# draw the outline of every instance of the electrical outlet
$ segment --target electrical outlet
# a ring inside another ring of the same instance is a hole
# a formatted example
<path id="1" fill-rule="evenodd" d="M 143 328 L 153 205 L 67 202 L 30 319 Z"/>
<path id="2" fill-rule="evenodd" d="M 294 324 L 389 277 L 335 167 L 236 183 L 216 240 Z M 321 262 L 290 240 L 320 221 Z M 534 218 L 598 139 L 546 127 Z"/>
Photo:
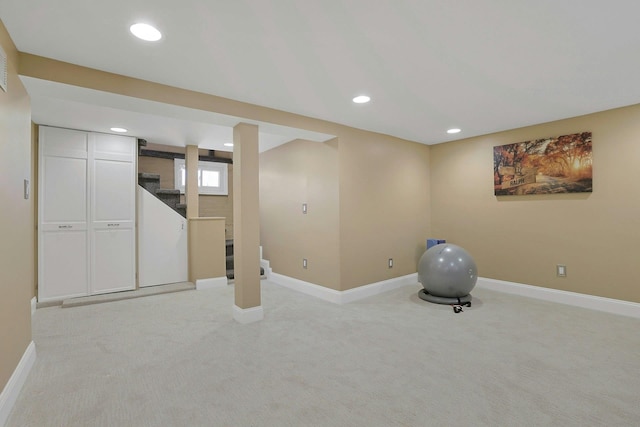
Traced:
<path id="1" fill-rule="evenodd" d="M 308 266 L 307 259 L 303 259 L 303 263 L 302 264 L 304 269 L 307 269 L 307 264 Z"/>
<path id="2" fill-rule="evenodd" d="M 556 271 L 557 273 L 557 277 L 567 277 L 567 272 L 566 265 L 562 265 L 558 264 L 556 267 L 557 267 Z"/>
<path id="3" fill-rule="evenodd" d="M 393 268 L 393 260 L 394 259 L 390 258 L 388 260 L 388 268 Z"/>
<path id="4" fill-rule="evenodd" d="M 307 214 L 307 203 L 303 203 L 302 206 L 302 212 L 303 214 Z"/>

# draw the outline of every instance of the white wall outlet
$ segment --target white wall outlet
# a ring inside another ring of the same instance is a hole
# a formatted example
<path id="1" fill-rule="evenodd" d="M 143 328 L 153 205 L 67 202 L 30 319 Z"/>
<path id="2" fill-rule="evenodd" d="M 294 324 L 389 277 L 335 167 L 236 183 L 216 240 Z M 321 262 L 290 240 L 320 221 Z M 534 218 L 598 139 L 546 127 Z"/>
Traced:
<path id="1" fill-rule="evenodd" d="M 558 264 L 557 267 L 557 277 L 565 277 L 567 276 L 567 272 L 566 265 L 562 265 Z"/>
<path id="2" fill-rule="evenodd" d="M 303 259 L 303 264 L 302 264 L 304 269 L 307 269 L 307 264 L 308 266 L 307 259 Z"/>
<path id="3" fill-rule="evenodd" d="M 393 268 L 393 260 L 394 259 L 390 258 L 388 260 L 388 268 Z"/>

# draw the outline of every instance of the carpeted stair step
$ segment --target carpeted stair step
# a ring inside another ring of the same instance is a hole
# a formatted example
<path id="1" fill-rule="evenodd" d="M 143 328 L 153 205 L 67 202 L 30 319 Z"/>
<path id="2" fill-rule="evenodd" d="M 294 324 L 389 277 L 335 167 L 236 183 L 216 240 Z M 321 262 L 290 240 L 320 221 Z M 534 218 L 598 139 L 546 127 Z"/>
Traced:
<path id="1" fill-rule="evenodd" d="M 226 275 L 229 280 L 234 280 L 234 253 L 233 246 L 234 248 L 234 243 L 233 239 L 228 239 L 225 241 L 226 251 Z M 260 277 L 264 277 L 265 272 L 263 267 L 260 267 Z"/>
<path id="2" fill-rule="evenodd" d="M 156 194 L 156 191 L 160 189 L 160 174 L 144 173 L 138 173 L 138 184 L 144 188 L 152 194 Z"/>
<path id="3" fill-rule="evenodd" d="M 186 204 L 180 203 L 178 203 L 176 207 L 176 211 L 181 215 L 186 218 Z"/>
<path id="4" fill-rule="evenodd" d="M 181 215 L 186 218 L 186 204 L 180 203 L 180 191 L 173 189 L 160 189 L 160 175 L 151 173 L 138 173 L 138 184 L 154 195 Z"/>
<path id="5" fill-rule="evenodd" d="M 174 189 L 158 189 L 155 193 L 158 198 L 164 202 L 173 209 L 177 211 L 177 207 L 180 202 L 180 190 Z"/>

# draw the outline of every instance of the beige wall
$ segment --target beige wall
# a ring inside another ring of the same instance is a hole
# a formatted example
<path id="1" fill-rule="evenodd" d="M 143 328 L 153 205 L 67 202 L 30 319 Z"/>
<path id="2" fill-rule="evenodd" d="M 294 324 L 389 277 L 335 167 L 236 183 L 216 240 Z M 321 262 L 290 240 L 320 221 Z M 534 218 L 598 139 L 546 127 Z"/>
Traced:
<path id="1" fill-rule="evenodd" d="M 31 122 L 29 98 L 17 75 L 17 52 L 3 24 L 0 21 L 0 43 L 8 56 L 8 92 L 0 91 L 0 193 L 2 204 L 0 211 L 0 299 L 0 390 L 4 389 L 31 340 L 31 325 L 30 302 L 33 295 L 34 283 L 34 212 L 33 197 L 28 200 L 23 199 L 23 179 L 33 180 L 31 165 Z"/>
<path id="2" fill-rule="evenodd" d="M 340 236 L 341 288 L 343 290 L 417 272 L 417 261 L 424 251 L 426 238 L 430 236 L 430 189 L 429 146 L 377 134 L 353 130 L 340 136 Z M 394 268 L 388 269 L 388 258 L 394 258 Z"/>
<path id="3" fill-rule="evenodd" d="M 224 217 L 226 220 L 226 238 L 230 239 L 233 238 L 233 164 L 228 164 L 228 196 L 208 195 L 200 195 L 199 200 L 199 215 L 202 217 Z"/>
<path id="4" fill-rule="evenodd" d="M 640 251 L 640 170 L 640 105 L 434 146 L 431 151 L 432 226 L 434 235 L 465 247 L 476 260 L 480 276 L 575 292 L 638 302 L 640 297 L 636 268 Z M 493 196 L 492 146 L 575 133 L 581 131 L 593 131 L 593 193 L 537 196 Z M 567 278 L 556 278 L 556 264 L 566 264 Z"/>
<path id="5" fill-rule="evenodd" d="M 226 238 L 231 239 L 233 236 L 233 164 L 228 164 L 228 196 L 204 195 L 199 195 L 199 217 L 224 217 L 226 220 Z M 173 160 L 153 157 L 140 156 L 138 160 L 138 171 L 141 173 L 154 173 L 160 175 L 160 182 L 161 188 L 174 189 L 174 164 Z M 176 147 L 159 146 L 149 145 L 149 149 L 161 151 L 184 152 L 184 148 Z M 216 152 L 217 157 L 231 158 L 233 154 L 226 152 Z M 209 155 L 208 150 L 201 150 L 201 155 Z M 184 194 L 181 201 L 184 203 Z"/>
<path id="6" fill-rule="evenodd" d="M 631 283 L 638 238 L 638 195 L 634 185 L 640 172 L 633 162 L 638 156 L 638 106 L 431 147 L 294 114 L 90 69 L 21 53 L 20 72 L 29 76 L 157 101 L 336 135 L 339 140 L 339 219 L 340 289 L 346 289 L 413 272 L 427 236 L 442 237 L 466 247 L 476 259 L 482 276 L 640 302 L 639 290 Z M 592 131 L 594 140 L 594 194 L 584 195 L 494 198 L 492 188 L 492 146 L 536 138 L 583 131 Z M 555 278 L 555 266 L 558 262 L 568 265 L 568 278 Z M 394 258 L 396 266 L 391 270 L 386 268 L 387 258 Z"/>
<path id="7" fill-rule="evenodd" d="M 200 279 L 206 279 L 226 277 L 225 250 L 225 222 L 224 218 L 190 218 L 188 228 L 189 236 L 188 240 L 189 266 L 189 280 L 193 282 Z"/>
<path id="8" fill-rule="evenodd" d="M 416 143 L 389 136 L 359 130 L 338 124 L 277 110 L 100 71 L 20 52 L 20 73 L 28 76 L 161 102 L 320 132 L 337 136 L 339 140 L 339 172 L 341 177 L 353 177 L 340 180 L 340 284 L 336 286 L 342 290 L 415 272 L 418 255 L 423 249 L 429 228 L 429 147 Z M 403 158 L 410 164 L 399 174 L 397 168 Z M 394 258 L 396 265 L 392 270 L 387 268 L 387 258 Z M 405 195 L 409 201 L 406 209 L 402 206 Z M 397 218 L 393 214 L 402 212 Z"/>
<path id="9" fill-rule="evenodd" d="M 172 159 L 167 159 L 143 156 L 139 156 L 138 161 L 138 173 L 151 173 L 160 175 L 160 187 L 164 189 L 174 189 L 174 163 Z"/>
<path id="10" fill-rule="evenodd" d="M 425 249 L 425 241 L 429 234 L 429 147 L 387 136 L 356 130 L 342 130 L 339 137 L 325 144 L 298 140 L 262 153 L 260 167 L 261 240 L 265 258 L 269 260 L 275 272 L 338 290 L 347 290 L 355 287 L 414 273 L 419 259 Z M 308 215 L 303 215 L 301 209 L 303 201 L 308 203 Z M 308 268 L 303 270 L 301 258 L 308 258 Z M 394 268 L 388 268 L 388 258 L 394 259 Z"/>
<path id="11" fill-rule="evenodd" d="M 340 290 L 339 211 L 339 175 L 338 142 L 334 140 L 324 143 L 296 140 L 264 152 L 260 156 L 260 207 L 261 241 L 263 248 L 263 258 L 268 259 L 272 268 L 277 273 L 334 289 Z M 302 203 L 307 203 L 308 213 L 302 214 Z M 307 269 L 303 269 L 302 258 L 308 259 Z"/>

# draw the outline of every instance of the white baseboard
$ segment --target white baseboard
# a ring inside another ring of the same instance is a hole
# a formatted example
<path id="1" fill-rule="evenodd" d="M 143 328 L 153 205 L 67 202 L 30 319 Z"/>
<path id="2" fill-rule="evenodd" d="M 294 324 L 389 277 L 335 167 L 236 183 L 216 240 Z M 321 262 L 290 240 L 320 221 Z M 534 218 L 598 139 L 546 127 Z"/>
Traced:
<path id="1" fill-rule="evenodd" d="M 341 303 L 341 292 L 329 288 L 276 273 L 272 273 L 271 276 L 270 281 L 282 286 L 329 302 L 339 304 Z"/>
<path id="2" fill-rule="evenodd" d="M 227 276 L 221 277 L 204 279 L 200 279 L 196 280 L 196 290 L 206 290 L 211 289 L 222 288 L 227 287 L 228 283 Z"/>
<path id="3" fill-rule="evenodd" d="M 575 306 L 627 316 L 640 318 L 640 304 L 632 302 L 577 293 L 492 279 L 479 277 L 477 283 L 478 287 L 496 291 Z M 362 286 L 345 291 L 338 291 L 318 285 L 276 273 L 271 273 L 270 280 L 278 285 L 310 295 L 332 303 L 343 304 L 369 297 L 408 285 L 419 285 L 416 273 Z"/>
<path id="4" fill-rule="evenodd" d="M 347 303 L 383 293 L 409 285 L 416 285 L 420 286 L 418 282 L 418 276 L 416 272 L 408 275 L 398 277 L 362 286 L 344 291 L 341 292 L 341 304 Z"/>
<path id="5" fill-rule="evenodd" d="M 36 360 L 36 350 L 34 342 L 31 341 L 24 353 L 21 359 L 3 390 L 0 394 L 0 426 L 4 426 L 7 421 L 20 392 Z"/>
<path id="6" fill-rule="evenodd" d="M 276 273 L 271 273 L 271 281 L 284 287 L 304 293 L 321 299 L 330 302 L 338 304 L 344 304 L 369 297 L 408 285 L 418 285 L 417 273 L 413 273 L 408 275 L 395 278 L 362 286 L 344 291 L 339 291 Z"/>
<path id="7" fill-rule="evenodd" d="M 252 307 L 247 309 L 243 309 L 234 304 L 233 311 L 233 316 L 236 321 L 240 323 L 245 324 L 251 323 L 263 320 L 264 316 L 263 306 Z"/>
<path id="8" fill-rule="evenodd" d="M 601 311 L 637 318 L 640 318 L 640 304 L 632 302 L 577 293 L 529 285 L 486 278 L 478 278 L 477 286 L 481 288 L 512 294 L 569 305 Z"/>
<path id="9" fill-rule="evenodd" d="M 37 298 L 35 297 L 34 296 L 31 300 L 31 315 L 33 316 L 35 314 L 37 303 Z"/>

